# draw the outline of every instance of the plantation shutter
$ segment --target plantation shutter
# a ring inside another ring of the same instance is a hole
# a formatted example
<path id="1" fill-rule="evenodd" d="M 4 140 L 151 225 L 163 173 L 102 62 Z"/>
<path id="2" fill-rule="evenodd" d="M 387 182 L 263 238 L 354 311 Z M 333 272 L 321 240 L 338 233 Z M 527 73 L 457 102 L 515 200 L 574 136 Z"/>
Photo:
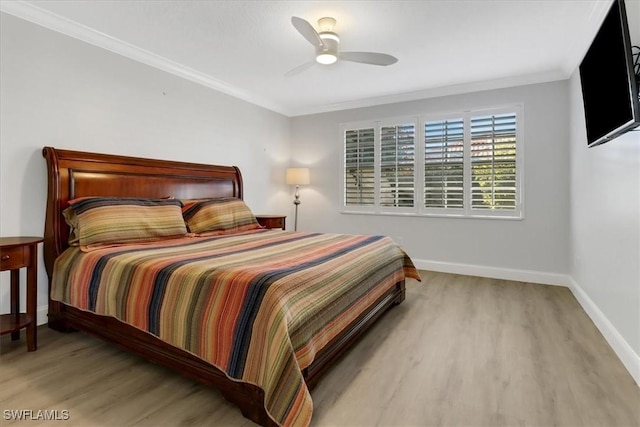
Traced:
<path id="1" fill-rule="evenodd" d="M 424 208 L 464 208 L 464 120 L 460 118 L 450 120 L 430 121 L 424 123 Z"/>
<path id="2" fill-rule="evenodd" d="M 522 155 L 523 143 L 521 105 L 506 106 L 419 117 L 401 117 L 341 124 L 344 141 L 344 213 L 402 214 L 430 216 L 523 218 Z"/>
<path id="3" fill-rule="evenodd" d="M 471 144 L 471 208 L 477 209 L 516 210 L 516 113 L 509 114 L 491 115 L 472 117 L 470 122 Z"/>
<path id="4" fill-rule="evenodd" d="M 380 205 L 387 207 L 414 207 L 415 159 L 415 124 L 409 124 L 382 126 L 380 131 Z"/>
<path id="5" fill-rule="evenodd" d="M 345 206 L 374 206 L 375 202 L 375 132 L 374 128 L 345 130 L 345 175 L 344 202 Z"/>

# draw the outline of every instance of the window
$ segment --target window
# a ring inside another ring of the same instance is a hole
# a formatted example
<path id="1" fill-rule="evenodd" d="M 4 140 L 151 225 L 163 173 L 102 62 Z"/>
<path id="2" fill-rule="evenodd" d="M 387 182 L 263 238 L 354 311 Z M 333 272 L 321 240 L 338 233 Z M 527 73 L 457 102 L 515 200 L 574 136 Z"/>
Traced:
<path id="1" fill-rule="evenodd" d="M 478 116 L 470 118 L 471 185 L 471 205 L 472 209 L 516 210 L 516 113 L 507 114 Z"/>
<path id="2" fill-rule="evenodd" d="M 345 187 L 344 191 L 345 199 L 345 206 L 374 206 L 375 202 L 375 151 L 374 128 L 364 128 L 346 130 L 345 137 Z"/>
<path id="3" fill-rule="evenodd" d="M 344 168 L 344 212 L 397 213 L 429 215 L 522 217 L 522 130 L 520 105 L 503 109 L 479 110 L 441 116 L 429 116 L 343 125 L 345 157 Z"/>
<path id="4" fill-rule="evenodd" d="M 381 208 L 398 211 L 415 208 L 415 184 L 416 180 L 415 169 L 416 122 L 412 121 L 405 122 L 390 121 L 388 122 L 369 122 L 349 125 L 343 129 L 344 141 L 344 206 L 351 211 L 377 211 Z"/>
<path id="5" fill-rule="evenodd" d="M 456 118 L 449 120 L 434 121 L 426 122 L 424 126 L 424 208 L 463 208 L 464 204 L 464 122 L 462 118 Z"/>
<path id="6" fill-rule="evenodd" d="M 415 124 L 409 124 L 380 126 L 380 205 L 384 207 L 414 207 L 414 192 L 415 176 L 414 172 L 415 158 Z"/>

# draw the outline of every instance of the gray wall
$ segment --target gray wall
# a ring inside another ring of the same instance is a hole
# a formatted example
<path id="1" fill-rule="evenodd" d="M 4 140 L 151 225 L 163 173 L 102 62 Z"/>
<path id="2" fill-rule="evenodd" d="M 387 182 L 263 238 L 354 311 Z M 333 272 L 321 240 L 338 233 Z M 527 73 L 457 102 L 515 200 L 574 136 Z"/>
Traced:
<path id="1" fill-rule="evenodd" d="M 636 378 L 640 378 L 640 292 L 640 131 L 630 132 L 598 147 L 587 148 L 585 124 L 579 74 L 577 69 L 570 81 L 571 205 L 570 221 L 571 227 L 571 247 L 570 274 L 586 295 L 635 353 L 628 356 L 631 360 L 635 359 Z M 640 1 L 627 1 L 626 5 L 633 44 L 640 45 Z"/>
<path id="2" fill-rule="evenodd" d="M 578 73 L 569 80 L 291 118 L 283 116 L 2 13 L 0 25 L 1 106 L 0 113 L 0 236 L 43 234 L 46 191 L 45 163 L 40 153 L 43 146 L 166 159 L 237 165 L 243 170 L 247 201 L 256 213 L 287 213 L 290 226 L 293 220 L 292 190 L 283 184 L 284 170 L 288 165 L 310 166 L 312 184 L 302 189 L 299 229 L 330 232 L 387 234 L 399 240 L 419 266 L 482 275 L 510 275 L 541 282 L 562 282 L 563 277 L 572 276 L 572 288 L 631 372 L 640 352 L 640 133 L 630 133 L 598 148 L 587 149 Z M 524 219 L 520 221 L 495 219 L 465 219 L 341 214 L 342 144 L 339 123 L 522 103 L 524 115 Z M 635 44 L 640 44 L 640 1 L 626 1 Z M 47 304 L 46 276 L 40 260 L 38 307 L 43 322 Z M 8 312 L 7 276 L 0 274 L 0 312 Z"/>
<path id="3" fill-rule="evenodd" d="M 565 274 L 568 270 L 569 210 L 568 86 L 564 81 L 466 94 L 343 111 L 296 117 L 292 119 L 292 158 L 295 163 L 311 167 L 311 185 L 302 189 L 302 204 L 300 208 L 300 229 L 337 232 L 387 234 L 397 239 L 417 262 L 427 268 L 437 263 L 441 266 L 453 265 L 452 269 L 467 268 L 468 273 L 510 269 L 544 274 L 551 273 Z M 523 104 L 524 120 L 524 220 L 388 216 L 341 214 L 343 145 L 339 128 L 341 123 L 361 120 L 380 119 L 419 114 L 449 112 L 488 107 L 498 107 L 517 103 Z"/>
<path id="4" fill-rule="evenodd" d="M 0 24 L 1 33 L 0 178 L 0 235 L 43 235 L 45 204 L 47 191 L 45 162 L 41 154 L 43 146 L 165 159 L 240 166 L 243 173 L 246 201 L 255 212 L 270 213 L 289 203 L 288 189 L 283 185 L 284 170 L 290 159 L 289 118 L 212 90 L 134 61 L 3 13 Z M 47 309 L 47 279 L 40 261 L 38 307 Z M 0 312 L 8 312 L 8 284 L 0 286 Z M 2 273 L 0 280 L 8 281 L 7 274 Z"/>

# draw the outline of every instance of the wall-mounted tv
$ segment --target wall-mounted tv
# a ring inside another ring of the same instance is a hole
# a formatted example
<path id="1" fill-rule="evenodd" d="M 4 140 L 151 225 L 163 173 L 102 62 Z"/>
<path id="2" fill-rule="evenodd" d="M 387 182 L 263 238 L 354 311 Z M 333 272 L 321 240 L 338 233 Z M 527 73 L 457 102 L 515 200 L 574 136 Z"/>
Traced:
<path id="1" fill-rule="evenodd" d="M 640 125 L 640 107 L 638 86 L 634 72 L 632 51 L 624 0 L 614 0 L 612 5 L 579 68 L 585 115 L 588 146 L 592 147 L 607 142 Z"/>

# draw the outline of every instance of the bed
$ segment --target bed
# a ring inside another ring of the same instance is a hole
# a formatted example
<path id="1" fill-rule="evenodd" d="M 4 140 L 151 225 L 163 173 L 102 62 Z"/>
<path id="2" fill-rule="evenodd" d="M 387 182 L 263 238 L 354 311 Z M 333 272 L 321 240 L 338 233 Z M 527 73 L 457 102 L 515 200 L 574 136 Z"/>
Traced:
<path id="1" fill-rule="evenodd" d="M 243 200 L 242 175 L 237 167 L 208 165 L 44 148 L 43 154 L 47 161 L 48 195 L 46 208 L 44 258 L 49 281 L 49 328 L 60 331 L 82 330 L 218 389 L 226 399 L 236 404 L 245 417 L 261 425 L 308 425 L 313 410 L 309 391 L 338 359 L 384 312 L 405 299 L 405 277 L 420 278 L 409 257 L 384 236 L 357 236 L 251 229 L 225 234 L 187 235 L 159 241 L 99 247 L 89 250 L 69 246 L 71 230 L 64 216 L 70 201 L 92 197 L 167 200 Z M 135 284 L 137 292 L 125 291 L 129 299 L 121 298 L 123 282 Z M 142 278 L 134 281 L 115 274 L 140 268 L 126 277 Z M 243 297 L 220 297 L 221 289 Z M 239 299 L 238 308 L 228 308 L 232 299 Z M 154 301 L 162 282 L 161 302 Z M 148 265 L 162 266 L 151 274 Z M 102 265 L 100 272 L 83 273 Z M 190 308 L 176 308 L 184 300 Z M 348 261 L 353 266 L 339 270 Z M 176 273 L 167 279 L 166 270 Z M 209 309 L 220 304 L 224 309 Z"/>

